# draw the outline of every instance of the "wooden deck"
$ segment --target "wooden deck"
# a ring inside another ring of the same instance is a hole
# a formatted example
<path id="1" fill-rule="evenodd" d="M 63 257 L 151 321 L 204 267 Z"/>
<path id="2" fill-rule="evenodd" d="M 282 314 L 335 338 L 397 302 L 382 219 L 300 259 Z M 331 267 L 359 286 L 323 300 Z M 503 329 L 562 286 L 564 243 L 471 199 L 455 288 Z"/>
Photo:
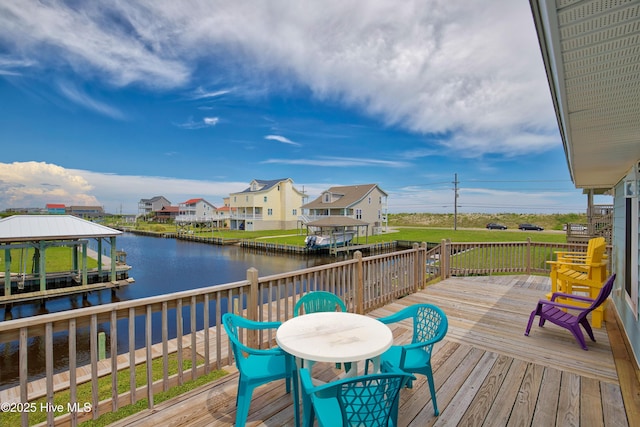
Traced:
<path id="1" fill-rule="evenodd" d="M 589 351 L 582 350 L 569 332 L 550 324 L 540 329 L 535 322 L 529 337 L 523 335 L 530 312 L 549 289 L 549 278 L 541 276 L 485 276 L 448 279 L 372 312 L 373 317 L 385 316 L 411 304 L 427 302 L 441 306 L 450 321 L 446 338 L 436 346 L 432 359 L 440 417 L 435 417 L 425 377 L 419 376 L 412 389 L 402 390 L 399 426 L 461 425 L 494 426 L 520 425 L 543 426 L 640 426 L 640 394 L 636 368 L 619 349 L 625 347 L 614 316 L 608 311 L 604 328 L 595 330 L 597 343 L 588 342 Z M 220 380 L 114 424 L 118 426 L 228 426 L 234 423 L 237 371 L 230 367 L 231 374 Z M 293 425 L 292 397 L 284 392 L 284 381 L 278 381 L 257 389 L 254 393 L 247 426 L 278 426 Z M 339 373 L 333 367 L 319 364 L 314 369 L 314 376 L 329 380 Z M 401 324 L 392 327 L 396 342 L 409 341 L 410 327 Z M 623 372 L 619 381 L 617 369 Z"/>

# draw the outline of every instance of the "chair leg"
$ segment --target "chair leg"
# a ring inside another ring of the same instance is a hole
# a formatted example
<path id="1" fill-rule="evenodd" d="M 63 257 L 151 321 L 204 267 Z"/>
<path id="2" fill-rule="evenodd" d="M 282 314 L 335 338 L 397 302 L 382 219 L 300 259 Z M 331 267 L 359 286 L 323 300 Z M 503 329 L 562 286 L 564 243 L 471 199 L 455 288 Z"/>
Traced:
<path id="1" fill-rule="evenodd" d="M 253 390 L 255 387 L 251 385 L 247 384 L 240 385 L 239 383 L 237 399 L 236 417 L 235 426 L 237 427 L 241 427 L 245 426 L 249 411 L 250 407 Z"/>
<path id="2" fill-rule="evenodd" d="M 573 334 L 576 339 L 584 350 L 588 350 L 584 337 L 584 336 L 580 328 L 579 324 L 575 324 L 574 326 L 569 328 Z"/>
<path id="3" fill-rule="evenodd" d="M 581 326 L 582 325 L 592 341 L 595 342 L 596 342 L 591 326 L 586 318 L 583 318 L 580 322 Z"/>
<path id="4" fill-rule="evenodd" d="M 428 372 L 426 376 L 428 381 L 429 386 L 433 404 L 434 410 L 434 414 L 435 416 L 439 416 L 439 410 L 437 404 L 436 393 L 434 381 L 431 367 L 429 365 L 428 370 Z"/>
<path id="5" fill-rule="evenodd" d="M 537 309 L 532 311 L 524 335 L 527 336 L 529 335 L 531 327 L 535 317 L 536 316 L 538 312 Z"/>

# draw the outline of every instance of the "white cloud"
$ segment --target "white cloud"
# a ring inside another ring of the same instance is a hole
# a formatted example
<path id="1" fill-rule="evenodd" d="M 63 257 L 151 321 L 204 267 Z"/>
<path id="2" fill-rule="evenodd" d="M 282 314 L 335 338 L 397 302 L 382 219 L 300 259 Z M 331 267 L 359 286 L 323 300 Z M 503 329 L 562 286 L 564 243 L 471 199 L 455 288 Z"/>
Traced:
<path id="1" fill-rule="evenodd" d="M 442 144 L 473 156 L 491 152 L 514 154 L 544 150 L 559 142 L 554 114 L 527 1 L 493 0 L 478 2 L 443 0 L 409 0 L 398 2 L 379 0 L 328 0 L 320 2 L 258 1 L 239 2 L 215 1 L 188 3 L 154 0 L 110 3 L 76 2 L 73 9 L 61 3 L 15 1 L 0 3 L 0 39 L 28 56 L 67 64 L 86 78 L 98 77 L 118 86 L 137 84 L 153 89 L 182 87 L 190 83 L 202 87 L 238 87 L 246 96 L 302 88 L 310 90 L 315 98 L 353 108 L 384 123 L 418 133 L 440 136 Z M 229 91 L 195 91 L 202 98 L 220 97 Z M 203 80 L 204 70 L 216 69 Z M 195 71 L 202 69 L 196 82 Z"/>
<path id="2" fill-rule="evenodd" d="M 193 118 L 189 118 L 186 122 L 182 123 L 176 124 L 176 126 L 186 129 L 200 129 L 217 125 L 220 120 L 219 117 L 206 117 L 199 121 L 194 121 Z"/>
<path id="3" fill-rule="evenodd" d="M 194 197 L 202 197 L 215 205 L 221 205 L 222 199 L 232 192 L 238 192 L 247 188 L 248 183 L 228 181 L 217 181 L 178 179 L 169 177 L 138 176 L 109 174 L 75 169 L 66 169 L 57 165 L 40 162 L 16 162 L 8 164 L 0 162 L 0 209 L 23 207 L 39 207 L 44 208 L 47 203 L 62 203 L 68 205 L 102 205 L 108 213 L 137 213 L 138 200 L 159 195 L 167 197 L 174 205 Z"/>
<path id="4" fill-rule="evenodd" d="M 90 183 L 80 175 L 56 165 L 42 162 L 16 162 L 8 164 L 0 162 L 0 205 L 5 208 L 12 207 L 40 207 L 44 208 L 47 203 L 63 203 L 69 205 L 100 205 L 99 201 L 93 194 L 94 189 Z"/>
<path id="5" fill-rule="evenodd" d="M 192 198 L 201 197 L 217 206 L 222 204 L 223 197 L 227 197 L 229 193 L 242 191 L 248 187 L 248 182 L 196 180 L 157 176 L 140 176 L 107 174 L 81 170 L 72 170 L 94 186 L 94 193 L 99 196 L 108 211 L 114 213 L 137 213 L 138 201 L 143 198 L 148 198 L 158 195 L 164 196 L 175 205 Z"/>
<path id="6" fill-rule="evenodd" d="M 121 120 L 125 118 L 124 114 L 116 108 L 99 101 L 93 98 L 72 84 L 66 83 L 59 84 L 59 88 L 62 94 L 75 103 L 87 109 L 92 110 L 100 114 L 108 116 L 115 119 Z"/>
<path id="7" fill-rule="evenodd" d="M 277 141 L 282 143 L 285 144 L 297 146 L 301 146 L 301 144 L 293 141 L 283 136 L 275 135 L 268 135 L 264 137 L 266 138 L 264 139 Z"/>
<path id="8" fill-rule="evenodd" d="M 118 10 L 116 6 L 94 3 L 75 3 L 71 7 L 62 2 L 8 1 L 0 2 L 0 39 L 15 46 L 26 56 L 32 55 L 47 58 L 50 62 L 65 63 L 86 78 L 95 75 L 106 79 L 113 85 L 121 86 L 136 83 L 149 87 L 172 87 L 181 85 L 188 81 L 191 69 L 185 62 L 174 57 L 173 38 L 178 28 L 162 28 L 163 22 L 155 22 L 158 13 L 143 6 Z"/>
<path id="9" fill-rule="evenodd" d="M 232 90 L 230 89 L 214 91 L 207 91 L 201 87 L 198 87 L 189 97 L 194 100 L 217 98 L 232 92 Z"/>
<path id="10" fill-rule="evenodd" d="M 260 162 L 264 164 L 278 164 L 301 165 L 306 165 L 328 167 L 342 167 L 365 166 L 377 166 L 398 168 L 407 166 L 406 162 L 380 160 L 376 159 L 339 157 L 321 157 L 314 159 L 268 159 Z"/>

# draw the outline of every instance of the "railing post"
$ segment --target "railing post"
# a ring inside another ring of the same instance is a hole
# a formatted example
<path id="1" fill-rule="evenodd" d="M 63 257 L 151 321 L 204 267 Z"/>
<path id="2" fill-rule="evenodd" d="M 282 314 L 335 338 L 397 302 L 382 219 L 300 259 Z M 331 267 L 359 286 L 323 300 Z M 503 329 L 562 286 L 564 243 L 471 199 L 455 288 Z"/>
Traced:
<path id="1" fill-rule="evenodd" d="M 419 268 L 420 276 L 419 285 L 419 289 L 422 289 L 426 287 L 426 280 L 427 274 L 426 270 L 427 266 L 426 262 L 427 260 L 426 254 L 428 249 L 426 242 L 422 242 L 420 246 L 420 252 L 419 263 L 420 261 Z"/>
<path id="2" fill-rule="evenodd" d="M 442 239 L 441 242 L 440 266 L 441 272 L 441 278 L 442 280 L 446 279 L 449 275 L 450 248 L 446 239 Z"/>
<path id="3" fill-rule="evenodd" d="M 356 313 L 360 314 L 364 314 L 364 276 L 363 272 L 364 270 L 363 266 L 362 251 L 356 251 L 353 258 L 357 260 L 356 269 L 356 294 L 355 307 Z"/>
<path id="4" fill-rule="evenodd" d="M 532 238 L 528 237 L 526 243 L 526 274 L 529 275 L 531 274 L 531 263 L 532 265 L 531 258 L 531 239 Z"/>
<path id="5" fill-rule="evenodd" d="M 414 257 L 413 288 L 413 292 L 417 292 L 419 288 L 420 278 L 421 258 L 419 249 L 419 245 L 416 241 L 412 245 L 414 252 Z"/>
<path id="6" fill-rule="evenodd" d="M 258 302 L 258 269 L 252 267 L 247 270 L 247 280 L 250 284 L 247 305 L 247 319 L 258 321 Z M 257 338 L 257 330 L 248 330 L 248 345 L 253 348 L 257 348 L 258 339 Z"/>

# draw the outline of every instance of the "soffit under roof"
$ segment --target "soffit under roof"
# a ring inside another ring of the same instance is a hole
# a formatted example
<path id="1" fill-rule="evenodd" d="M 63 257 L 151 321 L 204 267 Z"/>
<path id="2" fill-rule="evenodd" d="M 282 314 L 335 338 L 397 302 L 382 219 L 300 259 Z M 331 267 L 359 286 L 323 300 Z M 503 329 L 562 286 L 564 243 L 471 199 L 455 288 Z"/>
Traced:
<path id="1" fill-rule="evenodd" d="M 531 4 L 569 167 L 574 183 L 578 188 L 612 188 L 640 158 L 640 0 L 531 0 Z"/>

